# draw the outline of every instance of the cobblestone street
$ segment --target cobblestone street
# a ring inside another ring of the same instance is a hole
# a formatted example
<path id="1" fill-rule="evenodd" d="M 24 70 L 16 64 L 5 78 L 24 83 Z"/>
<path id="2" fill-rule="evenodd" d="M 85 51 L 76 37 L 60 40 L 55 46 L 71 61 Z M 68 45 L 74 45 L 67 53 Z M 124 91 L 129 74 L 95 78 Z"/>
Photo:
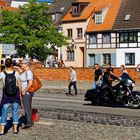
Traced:
<path id="1" fill-rule="evenodd" d="M 89 83 L 79 83 L 79 89 L 81 89 L 82 93 L 76 97 L 68 97 L 63 94 L 67 89 L 66 83 L 64 84 L 60 82 L 59 83 L 53 82 L 47 83 L 49 84 L 43 83 L 43 87 L 41 91 L 37 93 L 33 100 L 33 107 L 37 107 L 39 111 L 39 115 L 40 119 L 31 129 L 23 130 L 20 126 L 19 130 L 19 134 L 15 136 L 12 132 L 12 126 L 4 136 L 0 136 L 0 140 L 40 140 L 140 140 L 140 127 L 139 114 L 139 110 L 132 110 L 127 108 L 111 107 L 104 107 L 87 105 L 83 105 L 83 94 L 86 90 L 90 88 L 91 84 Z M 136 89 L 139 90 L 140 85 L 136 85 Z M 22 115 L 24 111 L 20 110 L 20 115 Z M 109 110 L 107 114 L 102 112 Z M 117 113 L 124 114 L 123 116 L 118 116 L 120 115 Z M 55 94 L 55 91 L 58 91 L 58 94 Z M 79 108 L 75 109 L 79 106 Z M 58 89 L 59 86 L 59 91 Z"/>
<path id="2" fill-rule="evenodd" d="M 16 136 L 15 137 L 12 133 L 12 127 L 5 136 L 1 137 L 0 138 L 0 139 L 7 140 L 52 140 L 140 140 L 140 128 L 138 127 L 126 127 L 110 125 L 105 125 L 97 124 L 99 125 L 89 123 L 77 122 L 70 121 L 58 120 L 45 119 L 41 118 L 39 122 L 35 123 L 34 127 L 32 129 L 26 130 L 19 129 L 20 133 Z"/>

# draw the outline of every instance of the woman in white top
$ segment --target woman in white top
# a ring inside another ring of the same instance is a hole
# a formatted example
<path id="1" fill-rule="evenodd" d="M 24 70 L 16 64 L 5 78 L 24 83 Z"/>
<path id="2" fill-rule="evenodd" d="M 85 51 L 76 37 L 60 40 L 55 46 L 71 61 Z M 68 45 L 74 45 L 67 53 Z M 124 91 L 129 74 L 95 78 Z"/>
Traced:
<path id="1" fill-rule="evenodd" d="M 29 94 L 28 89 L 31 87 L 33 79 L 33 72 L 30 70 L 29 63 L 28 59 L 23 59 L 21 63 L 21 68 L 18 68 L 18 69 L 20 72 L 20 76 L 22 88 L 22 93 L 21 91 L 22 96 L 22 100 L 24 109 L 25 111 L 26 123 L 24 127 L 23 128 L 23 129 L 27 129 L 31 127 L 32 127 L 33 123 L 32 118 L 32 98 L 34 93 L 30 93 Z"/>

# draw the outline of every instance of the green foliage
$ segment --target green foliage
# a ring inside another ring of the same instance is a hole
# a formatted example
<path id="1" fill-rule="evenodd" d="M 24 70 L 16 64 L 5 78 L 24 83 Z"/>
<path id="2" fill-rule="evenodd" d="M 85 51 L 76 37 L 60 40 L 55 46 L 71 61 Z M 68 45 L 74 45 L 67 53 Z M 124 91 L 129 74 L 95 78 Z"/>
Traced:
<path id="1" fill-rule="evenodd" d="M 15 44 L 17 51 L 17 56 L 23 57 L 28 53 L 31 58 L 36 58 L 42 61 L 45 60 L 50 52 L 49 50 L 46 46 L 49 44 L 53 46 L 62 47 L 60 46 L 68 44 L 67 41 L 66 36 L 65 38 L 62 34 L 62 33 L 57 32 L 57 31 L 51 19 L 51 18 L 46 12 L 49 8 L 47 4 L 43 3 L 37 4 L 36 5 L 35 0 L 30 0 L 29 4 L 23 6 L 16 12 L 4 10 L 2 11 L 3 17 L 3 21 L 0 25 L 0 33 L 2 33 L 2 35 L 0 38 L 0 42 L 3 43 L 10 43 Z"/>

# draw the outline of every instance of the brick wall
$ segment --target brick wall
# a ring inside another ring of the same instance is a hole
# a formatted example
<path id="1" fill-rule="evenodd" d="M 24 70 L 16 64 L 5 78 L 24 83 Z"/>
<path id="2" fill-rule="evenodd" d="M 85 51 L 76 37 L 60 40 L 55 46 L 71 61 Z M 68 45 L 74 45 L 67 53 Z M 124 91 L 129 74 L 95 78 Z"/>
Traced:
<path id="1" fill-rule="evenodd" d="M 69 78 L 69 68 L 48 68 L 40 67 L 42 66 L 36 67 L 32 66 L 32 68 L 36 76 L 37 74 L 37 76 L 41 78 L 39 79 L 50 80 L 68 80 Z M 85 81 L 83 80 L 92 81 L 93 79 L 93 69 L 89 68 L 76 68 L 75 71 L 76 69 L 77 76 L 77 80 L 82 81 L 82 80 Z M 131 68 L 127 69 L 127 70 L 129 74 L 132 78 L 133 79 L 137 82 L 140 82 L 140 72 L 137 72 L 135 68 Z M 114 68 L 114 72 L 116 76 L 120 76 L 121 75 L 121 71 L 120 68 Z"/>

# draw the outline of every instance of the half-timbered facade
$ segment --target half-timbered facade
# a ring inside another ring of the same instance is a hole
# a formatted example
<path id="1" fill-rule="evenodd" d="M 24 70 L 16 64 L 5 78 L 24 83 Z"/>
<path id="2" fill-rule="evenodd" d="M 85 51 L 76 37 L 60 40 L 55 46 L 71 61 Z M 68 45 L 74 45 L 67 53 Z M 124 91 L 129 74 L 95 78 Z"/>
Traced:
<path id="1" fill-rule="evenodd" d="M 116 32 L 112 29 L 118 12 L 121 2 L 121 0 L 105 0 L 103 1 L 97 1 L 94 12 L 86 31 L 86 66 L 90 66 L 92 67 L 95 63 L 99 63 L 101 65 L 105 65 L 108 63 L 109 63 L 114 66 L 116 66 L 116 50 L 117 40 L 117 36 Z"/>
<path id="2" fill-rule="evenodd" d="M 116 66 L 118 67 L 123 64 L 129 67 L 134 67 L 139 63 L 140 57 L 139 52 L 140 54 L 140 15 L 139 2 L 138 0 L 134 0 L 133 2 L 130 0 L 118 0 L 112 1 L 114 0 L 108 0 L 106 4 L 100 3 L 97 4 L 94 12 L 93 17 L 90 21 L 90 22 L 86 31 L 86 66 L 93 66 L 95 62 L 101 65 L 105 65 L 109 62 L 112 66 Z M 104 5 L 106 6 L 101 6 Z"/>
<path id="3" fill-rule="evenodd" d="M 117 31 L 117 37 L 116 42 L 117 40 L 116 47 L 116 65 L 119 66 L 122 64 L 124 64 L 127 66 L 133 67 L 138 66 L 136 65 L 140 63 L 140 13 L 140 1 L 138 0 L 133 0 L 133 2 L 130 0 L 124 0 L 126 1 L 122 1 L 121 6 L 120 8 L 114 24 L 113 27 L 113 29 L 116 33 Z"/>

